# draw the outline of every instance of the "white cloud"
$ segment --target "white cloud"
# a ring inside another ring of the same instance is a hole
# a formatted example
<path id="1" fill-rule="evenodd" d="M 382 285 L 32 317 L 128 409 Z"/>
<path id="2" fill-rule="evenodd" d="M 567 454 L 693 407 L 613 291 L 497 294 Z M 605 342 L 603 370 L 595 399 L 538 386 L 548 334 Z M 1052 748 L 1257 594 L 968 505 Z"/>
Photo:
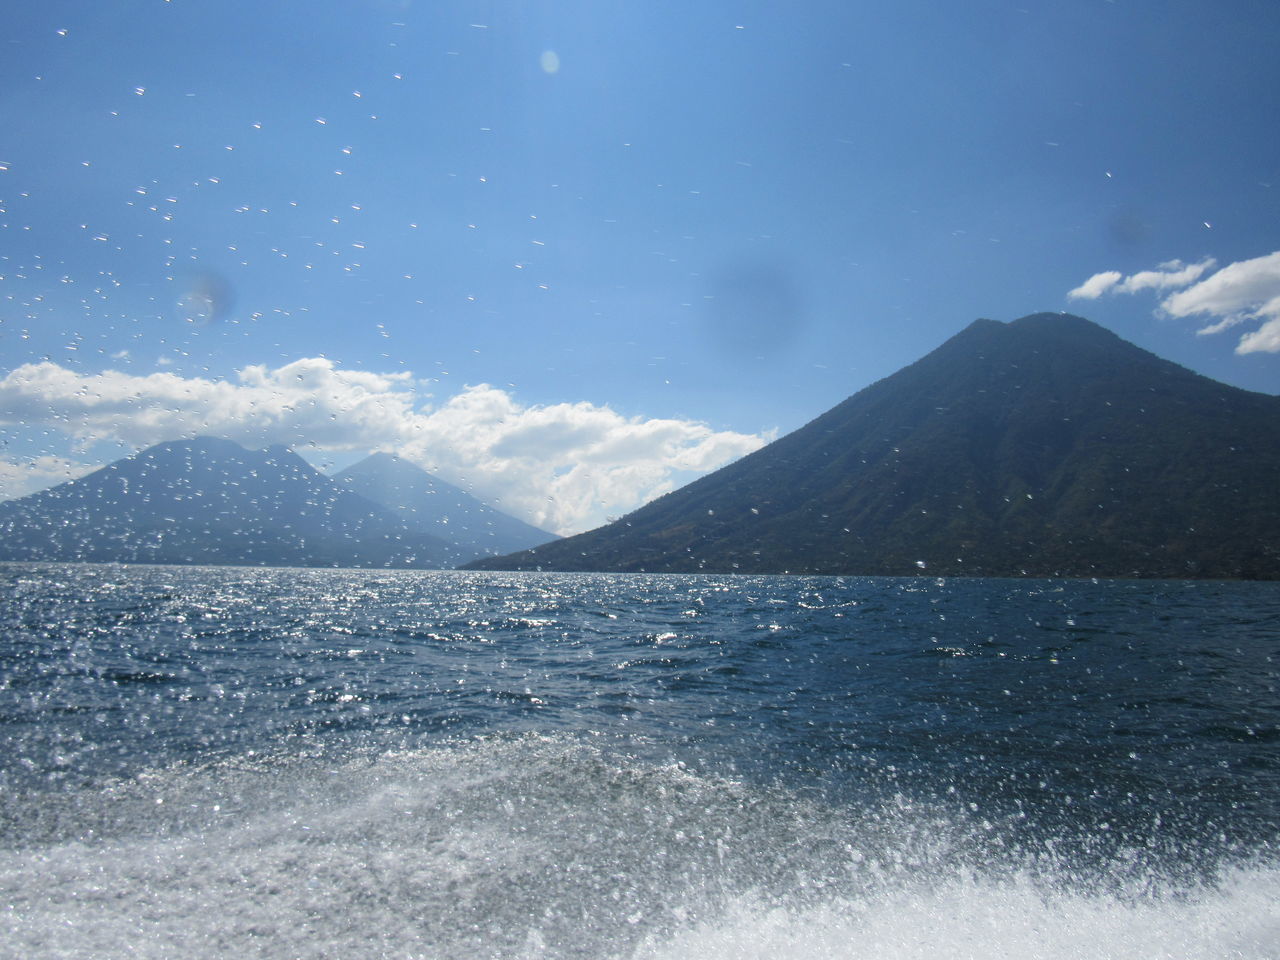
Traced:
<path id="1" fill-rule="evenodd" d="M 184 377 L 164 371 L 142 377 L 113 370 L 88 376 L 51 362 L 22 365 L 0 381 L 0 422 L 52 428 L 70 436 L 83 448 L 96 441 L 117 440 L 140 448 L 171 439 L 205 434 L 226 437 L 253 447 L 273 443 L 352 451 L 391 449 L 520 517 L 557 533 L 576 532 L 600 524 L 607 515 L 625 512 L 670 489 L 677 474 L 704 473 L 765 444 L 767 437 L 723 431 L 690 420 L 627 418 L 606 407 L 584 402 L 527 407 L 503 390 L 484 384 L 472 386 L 433 408 L 417 391 L 413 375 L 344 370 L 325 358 L 305 358 L 275 369 L 257 364 L 238 371 L 235 381 Z"/>
<path id="2" fill-rule="evenodd" d="M 1182 287 L 1194 282 L 1216 263 L 1211 257 L 1198 263 L 1188 265 L 1177 259 L 1161 264 L 1154 270 L 1143 271 L 1126 277 L 1119 271 L 1108 271 L 1096 274 L 1067 294 L 1069 299 L 1097 299 L 1107 293 L 1124 293 L 1131 294 L 1147 290 L 1161 290 Z"/>
<path id="3" fill-rule="evenodd" d="M 1243 322 L 1243 318 L 1238 316 L 1232 316 L 1221 319 L 1217 322 L 1196 331 L 1196 336 L 1207 336 L 1219 333 L 1238 325 Z"/>
<path id="4" fill-rule="evenodd" d="M 1071 290 L 1067 295 L 1069 299 L 1097 299 L 1103 294 L 1109 291 L 1122 280 L 1123 274 L 1117 271 L 1108 271 L 1093 275 L 1081 285 Z"/>
<path id="5" fill-rule="evenodd" d="M 1280 297 L 1266 304 L 1266 315 L 1270 317 L 1256 330 L 1243 336 L 1236 348 L 1236 352 L 1242 354 L 1254 352 L 1263 352 L 1280 353 Z"/>
<path id="6" fill-rule="evenodd" d="M 1280 352 L 1280 250 L 1264 256 L 1232 263 L 1202 280 L 1203 274 L 1217 265 L 1211 257 L 1191 266 L 1175 261 L 1163 264 L 1156 270 L 1137 273 L 1125 278 L 1116 271 L 1097 274 L 1067 294 L 1070 299 L 1095 299 L 1105 293 L 1135 293 L 1145 290 L 1178 290 L 1165 297 L 1159 308 L 1163 314 L 1177 318 L 1204 317 L 1208 322 L 1196 332 L 1200 335 L 1212 335 L 1249 322 L 1261 321 L 1258 327 L 1242 335 L 1235 351 L 1240 354 L 1255 352 Z"/>
<path id="7" fill-rule="evenodd" d="M 1136 293 L 1145 290 L 1160 290 L 1181 288 L 1195 282 L 1208 270 L 1217 265 L 1213 258 L 1208 258 L 1198 263 L 1185 265 L 1179 259 L 1160 264 L 1156 270 L 1141 271 L 1126 278 L 1116 287 L 1116 292 L 1125 293 Z"/>
<path id="8" fill-rule="evenodd" d="M 94 470 L 95 466 L 56 456 L 40 456 L 28 460 L 18 461 L 0 461 L 0 501 L 16 498 L 80 477 Z"/>
<path id="9" fill-rule="evenodd" d="M 400 447 L 401 455 L 448 479 L 463 478 L 478 496 L 555 533 L 577 531 L 601 524 L 606 516 L 626 512 L 671 489 L 676 471 L 703 473 L 763 446 L 769 437 L 714 430 L 704 424 L 687 420 L 627 418 L 609 408 L 583 402 L 526 407 L 498 388 L 484 385 L 471 387 L 415 421 L 415 436 Z"/>
<path id="10" fill-rule="evenodd" d="M 1230 264 L 1196 285 L 1172 295 L 1162 302 L 1161 309 L 1170 316 L 1181 317 L 1203 316 L 1217 319 L 1200 330 L 1202 334 L 1214 333 L 1248 321 L 1262 321 L 1258 328 L 1242 336 L 1236 348 L 1236 353 L 1267 352 L 1280 352 L 1280 250 L 1268 255 Z"/>
<path id="11" fill-rule="evenodd" d="M 398 439 L 404 419 L 412 413 L 413 397 L 409 374 L 382 375 L 337 369 L 325 358 L 306 358 L 273 370 L 253 365 L 238 372 L 239 383 L 187 377 L 165 372 L 139 376 L 112 370 L 88 376 L 50 362 L 22 365 L 0 381 L 0 410 L 6 423 L 47 425 L 70 435 L 83 446 L 96 440 L 113 439 L 140 446 L 177 438 L 206 434 L 222 436 L 248 444 L 277 443 L 295 444 L 314 443 L 323 447 L 346 449 Z"/>

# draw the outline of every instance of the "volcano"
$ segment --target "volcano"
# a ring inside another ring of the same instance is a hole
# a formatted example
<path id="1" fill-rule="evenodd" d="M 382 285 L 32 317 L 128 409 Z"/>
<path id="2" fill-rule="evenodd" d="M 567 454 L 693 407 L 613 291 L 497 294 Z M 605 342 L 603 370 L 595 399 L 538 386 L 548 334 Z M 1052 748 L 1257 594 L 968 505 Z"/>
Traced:
<path id="1" fill-rule="evenodd" d="M 1226 386 L 1147 352 L 1082 317 L 1039 313 L 1009 323 L 979 319 L 920 360 L 857 393 L 799 430 L 606 526 L 537 548 L 472 564 L 479 569 L 895 575 L 1280 579 L 1280 398 Z"/>

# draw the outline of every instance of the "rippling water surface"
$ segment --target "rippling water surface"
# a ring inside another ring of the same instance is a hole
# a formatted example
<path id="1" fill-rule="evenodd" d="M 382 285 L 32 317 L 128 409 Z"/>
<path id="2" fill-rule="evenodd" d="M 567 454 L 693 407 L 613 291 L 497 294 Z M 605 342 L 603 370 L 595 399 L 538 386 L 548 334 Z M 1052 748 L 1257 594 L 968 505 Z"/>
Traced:
<path id="1" fill-rule="evenodd" d="M 1280 957 L 1280 696 L 1280 587 L 1268 584 L 426 573 L 275 569 L 0 565 L 0 955 L 16 957 L 1008 957 Z"/>

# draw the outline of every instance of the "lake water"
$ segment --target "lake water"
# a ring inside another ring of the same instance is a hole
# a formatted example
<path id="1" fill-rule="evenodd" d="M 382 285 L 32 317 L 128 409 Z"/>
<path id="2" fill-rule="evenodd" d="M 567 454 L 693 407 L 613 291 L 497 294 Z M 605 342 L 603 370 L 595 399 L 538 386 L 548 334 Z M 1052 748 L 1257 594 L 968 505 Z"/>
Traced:
<path id="1" fill-rule="evenodd" d="M 1274 958 L 1280 955 L 1280 584 L 527 574 L 7 564 L 0 568 L 0 949 L 2 957 L 478 958 L 482 957 L 685 958 Z"/>

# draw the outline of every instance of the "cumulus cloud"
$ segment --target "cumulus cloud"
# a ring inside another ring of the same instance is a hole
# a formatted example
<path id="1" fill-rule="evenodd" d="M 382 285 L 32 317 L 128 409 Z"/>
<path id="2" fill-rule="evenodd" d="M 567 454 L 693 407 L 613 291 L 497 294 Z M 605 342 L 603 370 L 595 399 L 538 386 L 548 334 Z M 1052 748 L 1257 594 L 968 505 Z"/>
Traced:
<path id="1" fill-rule="evenodd" d="M 706 472 L 762 446 L 768 438 L 712 429 L 704 424 L 687 420 L 627 418 L 606 407 L 583 402 L 528 407 L 519 404 L 505 391 L 486 385 L 471 387 L 415 421 L 415 435 L 400 447 L 400 453 L 435 474 L 464 480 L 476 494 L 533 523 L 556 532 L 578 531 L 602 523 L 607 515 L 625 512 L 672 489 L 677 475 Z"/>
<path id="2" fill-rule="evenodd" d="M 1280 299 L 1268 303 L 1268 312 L 1270 319 L 1266 320 L 1258 329 L 1243 336 L 1236 349 L 1236 353 L 1266 352 L 1275 353 L 1280 352 Z"/>
<path id="3" fill-rule="evenodd" d="M 1213 258 L 1207 258 L 1199 263 L 1184 265 L 1179 259 L 1161 264 L 1156 270 L 1141 271 L 1126 278 L 1116 287 L 1118 293 L 1135 293 L 1147 290 L 1155 290 L 1176 289 L 1195 282 L 1207 271 L 1217 265 Z"/>
<path id="4" fill-rule="evenodd" d="M 1242 336 L 1236 348 L 1236 353 L 1267 352 L 1280 352 L 1280 250 L 1268 255 L 1230 264 L 1206 279 L 1165 299 L 1161 305 L 1163 312 L 1175 317 L 1200 316 L 1214 318 L 1214 322 L 1202 328 L 1199 333 L 1207 335 L 1250 321 L 1261 321 L 1260 326 Z"/>
<path id="5" fill-rule="evenodd" d="M 47 425 L 63 431 L 82 443 L 114 438 L 136 446 L 204 434 L 223 436 L 246 444 L 283 443 L 292 445 L 311 442 L 326 448 L 347 449 L 359 447 L 362 434 L 373 443 L 394 441 L 405 418 L 412 413 L 413 394 L 410 375 L 342 371 L 324 358 L 306 358 L 270 371 L 264 366 L 248 366 L 237 373 L 238 382 L 185 377 L 164 372 L 141 376 L 111 370 L 89 376 L 50 362 L 21 365 L 0 382 L 0 404 L 4 422 Z"/>
<path id="6" fill-rule="evenodd" d="M 1106 271 L 1092 276 L 1081 285 L 1071 290 L 1067 295 L 1069 299 L 1097 299 L 1105 293 L 1113 289 L 1123 278 L 1123 274 L 1118 271 Z"/>
<path id="7" fill-rule="evenodd" d="M 1200 335 L 1212 335 L 1246 323 L 1259 323 L 1257 327 L 1242 335 L 1236 347 L 1236 353 L 1280 352 L 1280 250 L 1264 256 L 1232 263 L 1205 278 L 1200 278 L 1217 264 L 1211 257 L 1197 264 L 1185 265 L 1178 261 L 1162 264 L 1157 270 L 1141 272 L 1126 278 L 1116 271 L 1097 274 L 1067 294 L 1070 299 L 1095 299 L 1106 293 L 1135 293 L 1146 290 L 1164 291 L 1174 289 L 1159 305 L 1160 312 L 1168 316 L 1178 318 L 1201 317 L 1207 322 L 1196 332 Z"/>
<path id="8" fill-rule="evenodd" d="M 1142 271 L 1126 277 L 1119 271 L 1109 271 L 1096 274 L 1068 293 L 1068 299 L 1097 299 L 1107 293 L 1123 293 L 1132 294 L 1147 290 L 1175 289 L 1193 283 L 1217 264 L 1213 258 L 1207 258 L 1201 262 L 1188 265 L 1179 260 L 1175 260 L 1160 264 L 1155 270 Z"/>
<path id="9" fill-rule="evenodd" d="M 768 437 L 712 429 L 692 420 L 627 418 L 605 406 L 584 402 L 531 406 L 488 384 L 470 386 L 438 405 L 418 393 L 413 375 L 344 370 L 325 358 L 305 358 L 275 369 L 260 365 L 245 367 L 231 380 L 184 377 L 166 371 L 140 376 L 114 371 L 86 375 L 50 362 L 23 365 L 0 380 L 0 422 L 53 428 L 72 437 L 83 448 L 96 441 L 117 440 L 139 447 L 182 437 L 216 434 L 254 447 L 274 443 L 334 450 L 392 450 L 512 513 L 553 532 L 572 533 L 600 524 L 607 515 L 626 512 L 672 488 L 679 477 L 708 471 L 764 445 Z"/>
<path id="10" fill-rule="evenodd" d="M 45 455 L 22 461 L 0 461 L 0 501 L 12 499 L 83 476 L 96 468 L 91 465 L 61 457 Z"/>

